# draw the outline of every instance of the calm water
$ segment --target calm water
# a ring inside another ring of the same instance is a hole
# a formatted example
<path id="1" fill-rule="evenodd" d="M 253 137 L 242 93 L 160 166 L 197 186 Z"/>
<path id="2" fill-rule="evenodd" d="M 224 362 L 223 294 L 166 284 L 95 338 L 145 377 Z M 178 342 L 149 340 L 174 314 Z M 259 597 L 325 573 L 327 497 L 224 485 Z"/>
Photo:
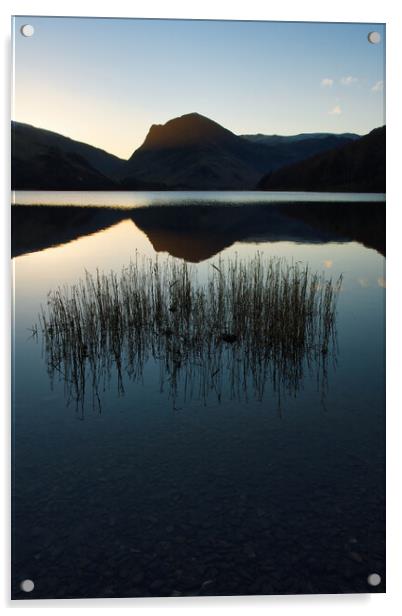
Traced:
<path id="1" fill-rule="evenodd" d="M 368 193 L 287 192 L 281 191 L 270 192 L 264 191 L 208 191 L 204 192 L 194 191 L 172 191 L 162 192 L 142 191 L 138 192 L 124 191 L 115 192 L 95 191 L 62 191 L 58 192 L 44 191 L 14 191 L 12 200 L 12 204 L 27 205 L 37 204 L 48 205 L 102 206 L 132 208 L 153 205 L 193 205 L 197 203 L 206 204 L 227 204 L 273 203 L 328 202 L 385 202 L 384 194 Z"/>
<path id="2" fill-rule="evenodd" d="M 302 593 L 379 592 L 385 591 L 384 522 L 385 461 L 384 340 L 385 278 L 384 203 L 381 196 L 326 195 L 243 193 L 23 193 L 14 194 L 13 233 L 15 312 L 14 351 L 13 597 L 26 598 L 18 584 L 27 577 L 36 583 L 30 598 L 66 597 Z M 42 338 L 30 334 L 50 290 L 75 283 L 87 272 L 119 270 L 138 255 L 189 261 L 202 281 L 219 258 L 250 258 L 257 252 L 304 263 L 334 279 L 343 274 L 337 314 L 337 348 L 327 363 L 324 381 L 314 365 L 305 365 L 296 391 L 278 390 L 268 378 L 262 396 L 223 383 L 220 393 L 189 388 L 179 379 L 175 397 L 159 361 L 148 360 L 138 378 L 131 378 L 123 367 L 124 392 L 119 390 L 115 372 L 102 382 L 100 407 L 92 403 L 90 386 L 83 409 L 69 399 L 69 387 L 61 374 L 49 374 Z M 378 572 L 384 581 L 374 589 L 367 585 L 367 575 Z"/>

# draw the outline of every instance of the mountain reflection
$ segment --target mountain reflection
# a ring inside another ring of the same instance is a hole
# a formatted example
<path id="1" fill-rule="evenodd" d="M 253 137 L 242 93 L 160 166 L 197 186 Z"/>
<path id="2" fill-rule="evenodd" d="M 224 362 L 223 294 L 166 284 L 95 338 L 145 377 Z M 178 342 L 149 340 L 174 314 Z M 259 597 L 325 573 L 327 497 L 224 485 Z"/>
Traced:
<path id="1" fill-rule="evenodd" d="M 385 255 L 385 203 L 326 203 L 289 203 L 232 205 L 168 205 L 120 209 L 95 207 L 49 206 L 12 206 L 12 256 L 17 256 L 62 244 L 105 229 L 124 220 L 132 220 L 138 228 L 146 234 L 156 252 L 164 252 L 187 261 L 197 263 L 216 255 L 236 242 L 267 242 L 290 241 L 305 243 L 347 242 L 356 241 Z"/>

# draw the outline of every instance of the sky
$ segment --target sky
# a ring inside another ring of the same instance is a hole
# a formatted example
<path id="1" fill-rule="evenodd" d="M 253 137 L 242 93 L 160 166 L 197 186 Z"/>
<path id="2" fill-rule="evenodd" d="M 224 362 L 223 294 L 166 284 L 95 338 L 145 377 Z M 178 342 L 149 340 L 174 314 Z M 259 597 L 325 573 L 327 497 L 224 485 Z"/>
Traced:
<path id="1" fill-rule="evenodd" d="M 123 158 L 128 158 L 143 142 L 152 124 L 162 124 L 175 117 L 192 112 L 202 113 L 237 134 L 256 133 L 289 135 L 305 132 L 350 132 L 364 134 L 385 123 L 384 96 L 385 62 L 385 26 L 380 24 L 358 24 L 115 19 L 33 17 L 15 17 L 14 22 L 14 76 L 13 119 L 51 130 L 101 148 Z M 381 33 L 381 42 L 376 45 L 368 43 L 367 36 L 371 30 Z M 20 27 L 29 23 L 36 29 L 32 37 L 21 36 Z"/>

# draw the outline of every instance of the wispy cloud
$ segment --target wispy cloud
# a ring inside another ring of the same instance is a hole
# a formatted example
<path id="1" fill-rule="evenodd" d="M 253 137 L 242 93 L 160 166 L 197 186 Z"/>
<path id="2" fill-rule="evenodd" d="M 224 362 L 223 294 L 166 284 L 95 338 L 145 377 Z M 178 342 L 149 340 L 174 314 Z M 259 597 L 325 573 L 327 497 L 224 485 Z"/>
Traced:
<path id="1" fill-rule="evenodd" d="M 334 106 L 329 112 L 330 115 L 340 115 L 342 113 L 342 109 L 341 108 L 338 104 Z"/>
<path id="2" fill-rule="evenodd" d="M 379 92 L 383 90 L 383 85 L 384 85 L 382 80 L 378 81 L 377 81 L 371 89 L 374 92 Z"/>
<path id="3" fill-rule="evenodd" d="M 330 78 L 323 78 L 321 81 L 321 86 L 324 87 L 332 87 L 334 80 Z"/>
<path id="4" fill-rule="evenodd" d="M 345 86 L 351 85 L 358 82 L 359 81 L 357 77 L 354 77 L 350 75 L 348 76 L 343 77 L 340 79 L 340 83 L 343 85 L 347 85 Z"/>

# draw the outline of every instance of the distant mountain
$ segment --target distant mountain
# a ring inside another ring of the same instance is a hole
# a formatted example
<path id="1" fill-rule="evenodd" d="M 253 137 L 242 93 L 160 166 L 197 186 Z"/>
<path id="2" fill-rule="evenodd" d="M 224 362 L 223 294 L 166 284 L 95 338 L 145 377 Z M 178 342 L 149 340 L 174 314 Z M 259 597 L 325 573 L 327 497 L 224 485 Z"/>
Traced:
<path id="1" fill-rule="evenodd" d="M 12 122 L 12 188 L 18 190 L 178 190 L 253 190 L 264 175 L 312 156 L 353 142 L 357 138 L 354 134 L 332 135 L 327 133 L 303 134 L 287 137 L 271 135 L 238 136 L 215 122 L 197 113 L 191 113 L 174 119 L 163 125 L 152 125 L 144 142 L 133 154 L 128 161 L 121 159 L 93 146 L 73 140 L 53 132 L 16 122 Z"/>
<path id="2" fill-rule="evenodd" d="M 245 134 L 240 136 L 252 142 L 268 145 L 289 144 L 293 144 L 302 141 L 322 140 L 331 139 L 332 145 L 331 147 L 342 144 L 347 140 L 356 140 L 361 136 L 354 133 L 343 133 L 337 134 L 325 132 L 320 133 L 302 133 L 288 136 L 257 134 Z"/>
<path id="3" fill-rule="evenodd" d="M 367 135 L 343 146 L 271 172 L 264 176 L 256 187 L 265 190 L 316 191 L 363 192 L 385 192 L 385 151 L 386 129 L 384 125 L 372 131 Z"/>
<path id="4" fill-rule="evenodd" d="M 276 169 L 284 165 L 349 142 L 350 138 L 339 136 L 303 139 L 290 143 L 286 141 L 273 144 L 260 143 L 234 134 L 217 123 L 197 113 L 191 113 L 171 120 L 163 125 L 153 125 L 141 147 L 135 151 L 122 171 L 122 181 L 129 184 L 131 176 L 137 180 L 160 183 L 171 189 L 215 190 L 233 189 L 238 190 L 253 189 L 264 172 Z"/>
<path id="5" fill-rule="evenodd" d="M 194 112 L 168 121 L 165 125 L 152 125 L 142 146 L 133 153 L 127 164 L 125 183 L 132 176 L 144 181 L 155 181 L 165 184 L 168 188 L 204 190 L 219 189 L 251 189 L 261 175 L 263 167 L 272 163 L 263 146 L 250 143 L 211 120 Z"/>

